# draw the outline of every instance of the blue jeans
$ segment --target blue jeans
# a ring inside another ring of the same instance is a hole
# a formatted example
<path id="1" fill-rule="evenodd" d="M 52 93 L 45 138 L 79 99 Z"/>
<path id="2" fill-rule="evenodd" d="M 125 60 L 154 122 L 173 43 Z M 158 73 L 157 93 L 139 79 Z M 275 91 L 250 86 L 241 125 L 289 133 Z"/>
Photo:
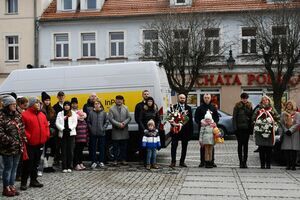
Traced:
<path id="1" fill-rule="evenodd" d="M 148 148 L 147 151 L 147 157 L 146 164 L 148 165 L 152 164 L 156 164 L 156 149 L 154 148 Z"/>
<path id="2" fill-rule="evenodd" d="M 113 148 L 114 160 L 117 161 L 126 161 L 127 159 L 127 150 L 128 140 L 113 140 Z"/>
<path id="3" fill-rule="evenodd" d="M 3 160 L 4 167 L 2 176 L 3 180 L 3 186 L 5 187 L 14 185 L 16 177 L 16 173 L 20 157 L 19 153 L 18 155 L 6 156 L 4 155 L 2 156 Z"/>
<path id="4" fill-rule="evenodd" d="M 105 136 L 98 136 L 90 135 L 90 152 L 92 163 L 96 163 L 97 161 L 96 155 L 97 149 L 98 147 L 99 153 L 98 162 L 104 162 L 105 160 Z"/>

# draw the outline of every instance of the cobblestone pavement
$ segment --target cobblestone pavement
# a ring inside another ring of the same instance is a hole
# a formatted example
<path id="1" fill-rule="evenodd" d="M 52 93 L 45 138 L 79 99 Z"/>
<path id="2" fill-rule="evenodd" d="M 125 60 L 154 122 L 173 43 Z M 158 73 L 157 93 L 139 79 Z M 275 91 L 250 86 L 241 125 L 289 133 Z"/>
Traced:
<path id="1" fill-rule="evenodd" d="M 218 168 L 210 169 L 198 168 L 199 160 L 199 145 L 197 141 L 191 141 L 189 144 L 188 153 L 186 161 L 188 168 L 178 168 L 172 169 L 168 167 L 170 160 L 170 145 L 165 149 L 158 152 L 158 162 L 162 168 L 155 170 L 147 171 L 142 166 L 137 163 L 132 163 L 128 166 L 117 167 L 113 167 L 109 165 L 104 169 L 89 170 L 64 174 L 60 172 L 45 174 L 39 180 L 46 186 L 36 189 L 30 188 L 26 191 L 21 191 L 21 196 L 12 199 L 20 199 L 24 200 L 31 199 L 121 199 L 182 199 L 186 200 L 191 199 L 211 199 L 215 200 L 222 199 L 248 199 L 252 200 L 257 199 L 288 199 L 300 199 L 300 171 L 287 171 L 282 167 L 274 167 L 270 170 L 263 170 L 258 168 L 259 165 L 258 154 L 252 152 L 256 147 L 251 140 L 249 144 L 249 159 L 248 163 L 249 169 L 239 169 L 235 140 L 227 140 L 225 144 L 216 146 L 215 151 L 216 155 L 215 158 Z M 178 151 L 178 159 L 180 155 L 180 145 Z M 0 196 L 0 200 L 5 198 Z"/>

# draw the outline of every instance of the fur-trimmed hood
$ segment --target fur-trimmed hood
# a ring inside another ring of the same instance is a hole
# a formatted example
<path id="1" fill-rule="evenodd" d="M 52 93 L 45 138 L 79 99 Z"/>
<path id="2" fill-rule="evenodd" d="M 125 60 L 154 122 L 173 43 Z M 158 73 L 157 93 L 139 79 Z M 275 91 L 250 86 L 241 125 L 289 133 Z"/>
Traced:
<path id="1" fill-rule="evenodd" d="M 146 110 L 150 109 L 149 108 L 149 106 L 145 105 L 144 105 L 143 109 Z M 157 112 L 158 108 L 156 104 L 155 103 L 154 106 L 154 110 L 156 110 Z"/>

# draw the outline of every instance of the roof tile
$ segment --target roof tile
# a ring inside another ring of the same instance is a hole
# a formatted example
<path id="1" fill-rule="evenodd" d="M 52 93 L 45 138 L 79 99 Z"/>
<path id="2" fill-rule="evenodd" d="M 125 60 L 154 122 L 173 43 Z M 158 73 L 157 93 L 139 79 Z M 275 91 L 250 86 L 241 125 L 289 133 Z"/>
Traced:
<path id="1" fill-rule="evenodd" d="M 56 5 L 58 0 L 53 0 L 43 14 L 42 13 L 41 21 L 61 20 L 68 19 L 80 19 L 94 17 L 116 17 L 131 16 L 150 15 L 161 14 L 171 12 L 181 12 L 185 13 L 192 12 L 232 12 L 252 10 L 256 10 L 269 8 L 275 5 L 266 3 L 266 0 L 193 0 L 192 6 L 182 6 L 170 7 L 169 0 L 105 0 L 103 7 L 100 11 L 91 11 L 61 12 L 57 12 Z M 293 0 L 292 4 L 300 8 L 300 0 Z"/>

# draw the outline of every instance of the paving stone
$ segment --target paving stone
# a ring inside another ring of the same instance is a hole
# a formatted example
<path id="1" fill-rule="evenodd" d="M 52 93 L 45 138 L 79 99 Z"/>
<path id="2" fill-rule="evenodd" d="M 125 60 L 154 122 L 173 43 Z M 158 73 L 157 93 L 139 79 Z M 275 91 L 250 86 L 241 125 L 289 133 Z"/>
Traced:
<path id="1" fill-rule="evenodd" d="M 300 194 L 299 189 L 294 190 L 288 189 L 290 190 L 285 190 L 267 189 L 245 189 L 247 196 L 252 197 L 269 197 L 269 198 L 273 197 L 290 198 L 300 198 Z"/>
<path id="2" fill-rule="evenodd" d="M 272 166 L 272 169 L 266 170 L 259 169 L 260 164 L 258 154 L 252 152 L 256 147 L 251 139 L 249 142 L 249 148 L 248 169 L 242 169 L 238 168 L 237 144 L 236 140 L 226 140 L 225 145 L 215 145 L 215 156 L 218 167 L 210 169 L 202 168 L 198 168 L 199 160 L 199 145 L 197 141 L 189 141 L 188 150 L 186 162 L 189 168 L 185 168 L 177 167 L 174 169 L 169 168 L 170 158 L 170 147 L 163 149 L 158 152 L 158 161 L 161 169 L 148 171 L 138 163 L 133 162 L 128 166 L 114 167 L 109 163 L 105 169 L 88 170 L 64 174 L 59 171 L 55 173 L 45 174 L 39 180 L 46 185 L 42 188 L 30 188 L 26 191 L 21 191 L 21 195 L 12 199 L 21 200 L 52 200 L 56 199 L 69 200 L 88 200 L 92 199 L 115 200 L 148 199 L 152 200 L 179 199 L 190 200 L 188 199 L 220 200 L 224 200 L 228 199 L 233 200 L 239 199 L 260 200 L 267 200 L 271 199 L 290 200 L 300 199 L 300 171 L 286 171 L 284 167 Z M 179 161 L 181 147 L 179 144 L 177 155 Z M 16 182 L 18 188 L 20 183 Z M 0 199 L 7 199 L 0 196 Z"/>
<path id="3" fill-rule="evenodd" d="M 245 182 L 247 183 L 243 183 L 243 187 L 246 189 L 254 189 L 258 188 L 263 189 L 275 189 L 282 190 L 286 189 L 287 190 L 292 189 L 290 190 L 295 190 L 299 189 L 300 191 L 300 186 L 298 184 L 294 183 L 262 183 L 251 183 Z"/>
<path id="4" fill-rule="evenodd" d="M 241 200 L 241 197 L 235 196 L 223 196 L 207 195 L 179 195 L 178 200 Z"/>
<path id="5" fill-rule="evenodd" d="M 183 185 L 183 187 L 187 187 L 187 188 L 191 187 L 196 188 L 217 188 L 215 189 L 222 188 L 237 188 L 237 184 L 234 182 L 209 182 L 193 181 L 185 181 Z"/>
<path id="6" fill-rule="evenodd" d="M 224 196 L 228 196 L 226 195 L 233 196 L 240 196 L 238 189 L 234 189 L 228 188 L 225 189 L 221 188 L 186 188 L 182 188 L 180 192 L 180 195 L 188 194 L 195 195 L 209 195 Z"/>

